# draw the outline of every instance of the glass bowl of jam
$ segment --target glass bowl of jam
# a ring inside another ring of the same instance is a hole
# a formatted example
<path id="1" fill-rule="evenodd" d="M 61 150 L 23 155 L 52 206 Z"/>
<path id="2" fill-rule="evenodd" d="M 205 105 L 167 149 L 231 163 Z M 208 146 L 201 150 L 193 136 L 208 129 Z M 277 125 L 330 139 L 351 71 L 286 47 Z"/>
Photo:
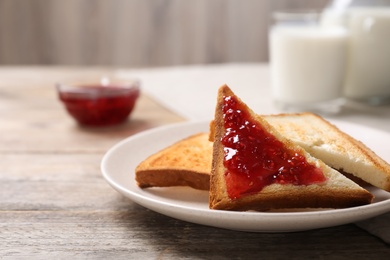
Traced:
<path id="1" fill-rule="evenodd" d="M 64 81 L 56 84 L 56 88 L 58 92 L 59 98 L 63 103 L 67 111 L 80 125 L 87 126 L 109 126 L 119 124 L 125 122 L 133 110 L 140 93 L 140 85 L 138 80 L 134 80 L 124 79 L 113 76 L 101 76 L 103 77 L 85 78 Z"/>

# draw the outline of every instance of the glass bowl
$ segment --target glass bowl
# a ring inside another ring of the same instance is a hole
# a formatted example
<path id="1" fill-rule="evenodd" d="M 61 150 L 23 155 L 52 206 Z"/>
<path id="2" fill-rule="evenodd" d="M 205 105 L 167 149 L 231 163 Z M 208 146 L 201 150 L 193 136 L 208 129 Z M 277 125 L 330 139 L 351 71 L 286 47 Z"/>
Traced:
<path id="1" fill-rule="evenodd" d="M 67 111 L 80 125 L 87 126 L 108 126 L 122 123 L 127 120 L 133 109 L 140 94 L 140 85 L 138 80 L 133 80 L 118 78 L 114 76 L 104 76 L 100 77 L 90 77 L 64 81 L 56 84 L 56 88 L 60 99 L 63 103 Z"/>

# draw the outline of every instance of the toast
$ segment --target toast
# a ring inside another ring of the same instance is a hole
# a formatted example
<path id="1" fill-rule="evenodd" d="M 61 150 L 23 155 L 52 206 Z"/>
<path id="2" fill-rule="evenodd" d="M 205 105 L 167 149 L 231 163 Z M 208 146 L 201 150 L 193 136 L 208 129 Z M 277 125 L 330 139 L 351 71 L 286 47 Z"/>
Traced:
<path id="1" fill-rule="evenodd" d="M 147 158 L 138 165 L 135 171 L 137 185 L 142 188 L 153 187 L 187 186 L 197 189 L 204 190 L 209 190 L 209 177 L 211 169 L 212 151 L 212 143 L 208 141 L 208 133 L 198 133 L 177 142 L 166 148 Z"/>
<path id="2" fill-rule="evenodd" d="M 280 134 L 262 117 L 257 115 L 231 91 L 229 87 L 225 85 L 219 88 L 213 126 L 215 127 L 213 142 L 213 155 L 210 182 L 210 194 L 209 205 L 210 209 L 244 211 L 248 210 L 265 211 L 273 209 L 304 208 L 339 208 L 355 206 L 371 203 L 373 199 L 373 195 L 321 161 L 313 157 L 302 148 Z"/>
<path id="3" fill-rule="evenodd" d="M 264 117 L 280 134 L 298 144 L 313 156 L 320 159 L 329 166 L 338 170 L 344 173 L 351 174 L 372 185 L 390 192 L 390 165 L 378 156 L 364 144 L 345 133 L 321 117 L 308 112 L 306 113 L 290 114 L 268 115 Z"/>

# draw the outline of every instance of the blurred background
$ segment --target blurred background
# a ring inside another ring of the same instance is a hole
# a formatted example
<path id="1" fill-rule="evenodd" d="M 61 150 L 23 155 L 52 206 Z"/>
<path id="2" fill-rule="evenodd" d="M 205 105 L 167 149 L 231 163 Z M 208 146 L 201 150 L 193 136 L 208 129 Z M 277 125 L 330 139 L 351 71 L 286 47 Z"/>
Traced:
<path id="1" fill-rule="evenodd" d="M 56 65 L 136 67 L 148 67 L 235 62 L 268 62 L 268 29 L 271 22 L 271 14 L 274 10 L 303 8 L 320 10 L 329 2 L 324 0 L 121 0 L 0 0 L 0 65 Z"/>

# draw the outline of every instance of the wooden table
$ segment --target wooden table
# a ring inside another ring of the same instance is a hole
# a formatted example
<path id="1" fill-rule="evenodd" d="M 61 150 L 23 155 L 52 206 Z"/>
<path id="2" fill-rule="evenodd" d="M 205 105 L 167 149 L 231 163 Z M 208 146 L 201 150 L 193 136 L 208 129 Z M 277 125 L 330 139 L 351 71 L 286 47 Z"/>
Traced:
<path id="1" fill-rule="evenodd" d="M 130 120 L 126 123 L 116 127 L 97 129 L 81 128 L 68 116 L 57 98 L 53 83 L 58 79 L 85 73 L 99 73 L 105 69 L 83 68 L 17 68 L 0 68 L 0 259 L 40 258 L 53 259 L 87 258 L 92 259 L 169 259 L 173 258 L 192 259 L 251 259 L 258 258 L 284 259 L 334 258 L 341 259 L 386 259 L 390 252 L 388 245 L 352 224 L 330 228 L 294 233 L 254 233 L 240 232 L 202 226 L 173 219 L 143 208 L 113 190 L 102 177 L 100 170 L 100 162 L 105 152 L 120 140 L 143 130 L 162 125 L 182 121 L 180 117 L 163 108 L 146 95 L 142 95 Z"/>

